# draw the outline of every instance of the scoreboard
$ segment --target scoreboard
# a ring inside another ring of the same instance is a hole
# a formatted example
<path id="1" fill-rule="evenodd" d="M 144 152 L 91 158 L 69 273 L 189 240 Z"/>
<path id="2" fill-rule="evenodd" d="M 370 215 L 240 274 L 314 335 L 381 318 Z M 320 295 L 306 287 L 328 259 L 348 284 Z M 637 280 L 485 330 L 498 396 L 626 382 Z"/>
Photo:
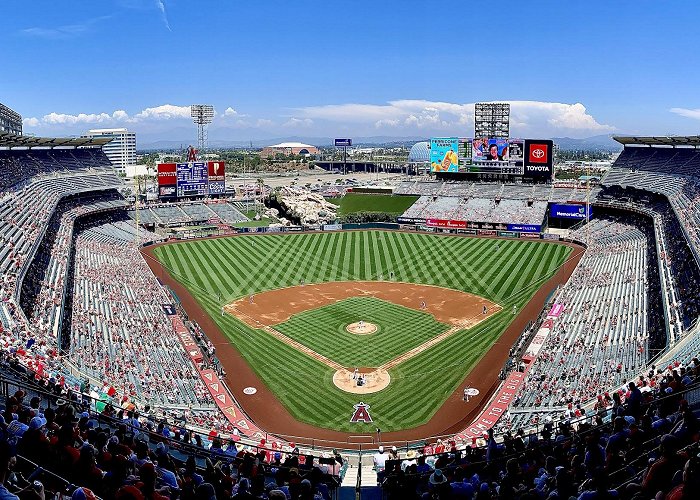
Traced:
<path id="1" fill-rule="evenodd" d="M 225 167 L 225 161 L 209 161 L 207 162 L 163 163 L 157 164 L 158 195 L 160 199 L 170 200 L 180 198 L 187 198 L 211 195 L 215 196 L 224 195 L 226 191 Z"/>
<path id="2" fill-rule="evenodd" d="M 177 174 L 177 197 L 203 196 L 208 194 L 208 171 L 206 162 L 190 162 L 188 163 L 178 163 L 176 172 Z"/>

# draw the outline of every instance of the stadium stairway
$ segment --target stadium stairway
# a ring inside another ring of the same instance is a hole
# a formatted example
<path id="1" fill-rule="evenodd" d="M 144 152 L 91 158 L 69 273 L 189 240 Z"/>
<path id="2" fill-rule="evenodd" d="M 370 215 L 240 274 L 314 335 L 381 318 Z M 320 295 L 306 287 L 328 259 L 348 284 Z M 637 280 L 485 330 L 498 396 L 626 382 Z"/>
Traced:
<path id="1" fill-rule="evenodd" d="M 381 489 L 377 483 L 377 475 L 373 467 L 371 455 L 363 457 L 361 466 L 357 462 L 357 458 L 350 458 L 350 462 L 351 466 L 345 471 L 341 485 L 338 498 L 340 500 L 356 499 L 356 489 L 358 481 L 358 473 L 360 476 L 360 483 L 361 487 L 360 498 L 364 500 L 382 499 L 382 494 Z"/>

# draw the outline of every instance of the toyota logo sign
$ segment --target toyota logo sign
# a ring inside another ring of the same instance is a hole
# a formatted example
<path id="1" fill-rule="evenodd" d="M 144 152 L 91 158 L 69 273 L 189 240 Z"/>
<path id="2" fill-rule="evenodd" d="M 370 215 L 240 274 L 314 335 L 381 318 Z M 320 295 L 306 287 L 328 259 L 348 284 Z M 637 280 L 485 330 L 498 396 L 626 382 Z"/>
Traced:
<path id="1" fill-rule="evenodd" d="M 541 164 L 548 163 L 548 148 L 547 144 L 534 143 L 529 145 L 529 163 L 534 163 Z"/>

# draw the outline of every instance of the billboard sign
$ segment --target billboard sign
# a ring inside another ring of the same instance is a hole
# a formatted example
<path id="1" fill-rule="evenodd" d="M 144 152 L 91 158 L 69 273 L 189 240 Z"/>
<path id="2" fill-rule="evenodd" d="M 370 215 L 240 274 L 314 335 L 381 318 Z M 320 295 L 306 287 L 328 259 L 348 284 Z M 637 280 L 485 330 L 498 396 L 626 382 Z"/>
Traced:
<path id="1" fill-rule="evenodd" d="M 407 224 L 425 224 L 427 219 L 421 218 L 399 217 L 398 217 L 397 220 L 398 223 Z"/>
<path id="2" fill-rule="evenodd" d="M 430 147 L 431 172 L 458 172 L 459 165 L 458 154 L 458 138 L 453 137 L 449 138 L 431 138 Z"/>
<path id="3" fill-rule="evenodd" d="M 436 227 L 454 229 L 465 229 L 467 226 L 466 221 L 447 220 L 439 219 L 427 219 L 425 224 L 431 227 Z"/>
<path id="4" fill-rule="evenodd" d="M 553 142 L 550 140 L 539 140 L 527 139 L 525 142 L 524 167 L 524 175 L 535 177 L 552 177 L 553 165 Z"/>
<path id="5" fill-rule="evenodd" d="M 550 207 L 550 217 L 568 219 L 586 219 L 586 204 L 563 204 L 553 203 Z M 589 204 L 588 211 L 589 220 L 592 213 L 592 208 Z"/>
<path id="6" fill-rule="evenodd" d="M 225 194 L 225 162 L 221 161 L 207 161 L 208 181 L 208 190 L 209 194 Z"/>
<path id="7" fill-rule="evenodd" d="M 207 164 L 203 162 L 191 162 L 187 163 L 177 163 L 177 197 L 202 196 L 208 194 L 208 175 Z"/>
<path id="8" fill-rule="evenodd" d="M 350 138 L 336 138 L 334 141 L 335 147 L 348 147 L 352 146 L 352 139 Z"/>
<path id="9" fill-rule="evenodd" d="M 157 166 L 158 194 L 160 198 L 168 198 L 175 197 L 176 193 L 177 176 L 176 171 L 176 163 L 159 163 Z"/>
<path id="10" fill-rule="evenodd" d="M 527 224 L 508 224 L 507 227 L 508 231 L 524 232 L 528 232 L 535 233 L 541 232 L 541 225 Z"/>

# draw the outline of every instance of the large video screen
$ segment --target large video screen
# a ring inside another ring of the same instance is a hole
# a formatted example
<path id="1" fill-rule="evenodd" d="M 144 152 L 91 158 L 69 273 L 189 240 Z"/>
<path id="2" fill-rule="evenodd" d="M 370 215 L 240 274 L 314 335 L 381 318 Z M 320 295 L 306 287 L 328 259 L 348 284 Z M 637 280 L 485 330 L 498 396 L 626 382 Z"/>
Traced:
<path id="1" fill-rule="evenodd" d="M 208 173 L 207 164 L 203 162 L 190 162 L 186 163 L 177 163 L 177 197 L 202 196 L 207 195 Z"/>
<path id="2" fill-rule="evenodd" d="M 498 138 L 474 138 L 472 145 L 472 155 L 474 161 L 509 161 L 509 144 L 508 139 Z"/>
<path id="3" fill-rule="evenodd" d="M 522 162 L 524 158 L 524 140 L 520 139 L 509 139 L 509 146 L 508 155 L 510 161 Z"/>
<path id="4" fill-rule="evenodd" d="M 459 172 L 458 142 L 458 138 L 452 137 L 450 138 L 431 138 L 430 147 L 431 172 Z"/>
<path id="5" fill-rule="evenodd" d="M 208 192 L 213 195 L 225 193 L 225 162 L 221 161 L 207 161 L 208 179 Z"/>
<path id="6" fill-rule="evenodd" d="M 176 195 L 177 177 L 176 170 L 176 163 L 161 163 L 157 165 L 158 195 L 161 198 L 174 198 Z"/>

